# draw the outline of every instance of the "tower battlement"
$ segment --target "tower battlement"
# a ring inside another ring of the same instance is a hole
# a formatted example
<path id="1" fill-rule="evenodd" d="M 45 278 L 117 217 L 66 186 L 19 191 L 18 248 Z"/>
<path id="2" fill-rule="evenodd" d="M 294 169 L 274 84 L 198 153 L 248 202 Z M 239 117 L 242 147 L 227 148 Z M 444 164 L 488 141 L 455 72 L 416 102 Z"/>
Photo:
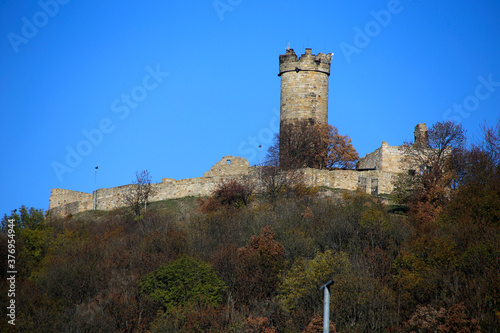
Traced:
<path id="1" fill-rule="evenodd" d="M 285 54 L 279 56 L 279 72 L 278 76 L 288 72 L 313 71 L 322 73 L 330 75 L 330 66 L 332 57 L 331 54 L 327 54 L 319 53 L 316 55 L 312 54 L 312 50 L 308 48 L 305 49 L 305 54 L 302 54 L 299 59 L 293 49 L 287 49 Z"/>

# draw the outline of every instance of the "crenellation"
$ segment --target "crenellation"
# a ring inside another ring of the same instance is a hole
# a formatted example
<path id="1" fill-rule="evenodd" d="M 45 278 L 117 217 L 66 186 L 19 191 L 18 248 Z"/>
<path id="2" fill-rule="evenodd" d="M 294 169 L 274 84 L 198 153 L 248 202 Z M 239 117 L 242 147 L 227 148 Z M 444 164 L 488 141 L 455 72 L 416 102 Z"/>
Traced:
<path id="1" fill-rule="evenodd" d="M 282 76 L 284 73 L 291 72 L 310 71 L 314 71 L 321 72 L 325 74 L 330 75 L 330 66 L 332 57 L 331 54 L 327 54 L 319 53 L 316 55 L 312 54 L 312 50 L 310 48 L 306 48 L 304 53 L 298 58 L 296 54 L 293 49 L 287 49 L 285 54 L 279 56 L 279 72 L 278 76 Z"/>

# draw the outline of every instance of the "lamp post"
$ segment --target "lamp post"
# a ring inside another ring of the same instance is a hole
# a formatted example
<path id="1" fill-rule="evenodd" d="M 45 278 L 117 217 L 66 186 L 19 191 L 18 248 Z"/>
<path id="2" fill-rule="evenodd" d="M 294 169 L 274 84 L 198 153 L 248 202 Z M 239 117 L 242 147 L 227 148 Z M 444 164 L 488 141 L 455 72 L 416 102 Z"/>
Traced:
<path id="1" fill-rule="evenodd" d="M 96 166 L 95 169 L 95 181 L 94 198 L 94 210 L 96 210 L 97 206 L 97 192 L 96 181 L 96 177 L 98 166 Z"/>
<path id="2" fill-rule="evenodd" d="M 259 170 L 260 186 L 260 191 L 262 194 L 262 174 L 261 157 L 261 147 L 263 146 L 259 145 L 258 148 L 259 146 Z"/>
<path id="3" fill-rule="evenodd" d="M 330 304 L 330 293 L 329 286 L 333 284 L 333 280 L 330 280 L 320 287 L 319 286 L 319 290 L 323 289 L 324 291 L 324 305 L 323 326 L 323 333 L 329 333 L 329 324 Z"/>

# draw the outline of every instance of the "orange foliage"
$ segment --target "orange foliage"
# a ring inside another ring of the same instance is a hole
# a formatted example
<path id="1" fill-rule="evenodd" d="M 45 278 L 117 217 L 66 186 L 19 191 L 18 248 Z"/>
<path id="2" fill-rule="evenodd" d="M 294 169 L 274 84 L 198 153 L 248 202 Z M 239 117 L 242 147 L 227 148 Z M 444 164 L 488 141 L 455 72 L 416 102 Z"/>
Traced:
<path id="1" fill-rule="evenodd" d="M 277 286 L 280 280 L 280 273 L 284 266 L 284 249 L 283 245 L 275 240 L 276 235 L 269 225 L 261 229 L 259 236 L 252 236 L 249 243 L 238 250 L 238 278 L 236 289 L 240 300 L 247 303 L 268 299 L 275 294 Z"/>
<path id="2" fill-rule="evenodd" d="M 323 317 L 318 314 L 316 315 L 315 315 L 302 333 L 322 333 L 323 331 Z M 338 332 L 336 331 L 334 323 L 330 321 L 329 326 L 329 332 L 334 333 Z"/>
<path id="3" fill-rule="evenodd" d="M 351 139 L 347 136 L 340 135 L 337 128 L 327 124 L 311 124 L 305 120 L 294 124 L 286 124 L 281 126 L 278 141 L 279 149 L 277 146 L 270 148 L 270 153 L 279 153 L 279 164 L 281 168 L 290 169 L 308 167 L 320 169 L 327 169 L 344 168 L 351 169 L 355 167 L 355 163 L 359 157 L 356 151 L 352 145 Z"/>

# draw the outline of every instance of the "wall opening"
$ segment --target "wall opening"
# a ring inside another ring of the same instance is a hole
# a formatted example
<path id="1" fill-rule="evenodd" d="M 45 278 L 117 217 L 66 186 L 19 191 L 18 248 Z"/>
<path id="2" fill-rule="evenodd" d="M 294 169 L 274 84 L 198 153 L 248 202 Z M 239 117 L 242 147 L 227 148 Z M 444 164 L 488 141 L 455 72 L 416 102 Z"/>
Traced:
<path id="1" fill-rule="evenodd" d="M 364 177 L 359 177 L 358 182 L 358 187 L 364 192 L 366 192 L 366 187 L 367 179 Z"/>
<path id="2" fill-rule="evenodd" d="M 229 159 L 228 158 L 226 162 L 228 166 L 229 165 L 231 164 L 231 160 Z"/>
<path id="3" fill-rule="evenodd" d="M 374 195 L 378 194 L 378 180 L 377 178 L 373 178 L 372 180 L 371 178 L 371 194 Z"/>

